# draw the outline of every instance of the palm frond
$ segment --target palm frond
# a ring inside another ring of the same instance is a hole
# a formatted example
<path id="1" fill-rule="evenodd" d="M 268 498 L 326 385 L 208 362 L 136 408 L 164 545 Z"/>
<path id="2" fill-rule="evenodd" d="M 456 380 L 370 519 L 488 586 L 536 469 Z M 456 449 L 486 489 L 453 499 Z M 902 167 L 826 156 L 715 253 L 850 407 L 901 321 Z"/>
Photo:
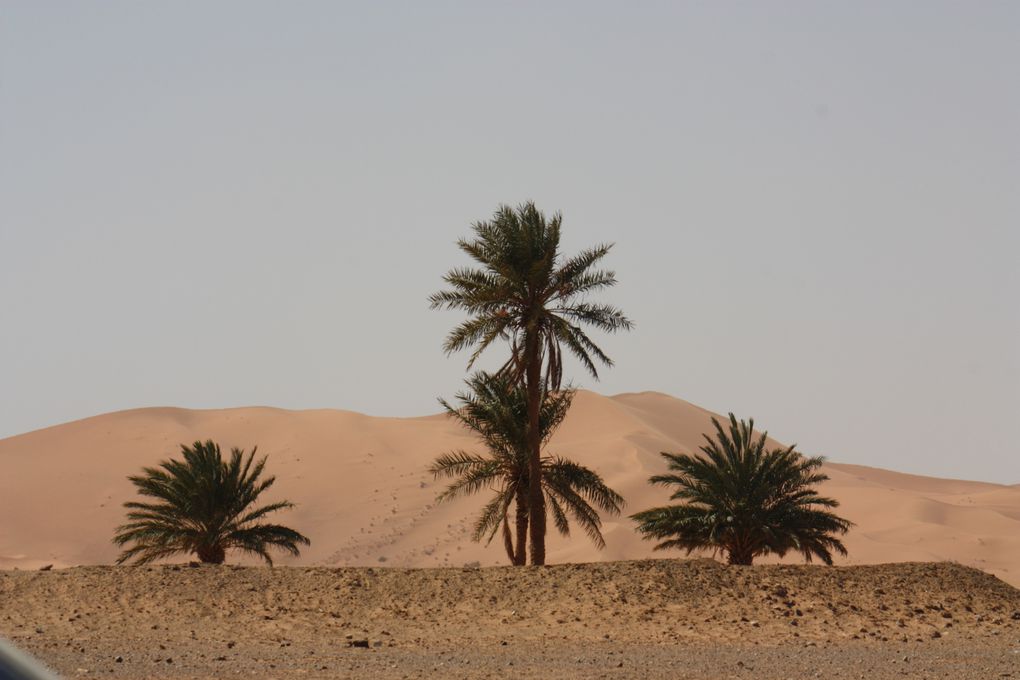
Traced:
<path id="1" fill-rule="evenodd" d="M 125 547 L 117 562 L 145 563 L 183 553 L 197 553 L 202 560 L 221 561 L 225 550 L 236 549 L 259 556 L 271 563 L 267 548 L 276 548 L 294 555 L 298 554 L 298 545 L 309 545 L 308 539 L 292 529 L 280 525 L 259 523 L 269 514 L 294 506 L 288 500 L 257 507 L 258 497 L 274 485 L 275 477 L 263 477 L 267 457 L 256 458 L 256 448 L 247 454 L 241 449 L 233 448 L 225 461 L 218 445 L 211 441 L 196 441 L 192 446 L 181 445 L 181 458 L 162 461 L 157 468 L 143 467 L 143 474 L 129 477 L 139 494 L 153 502 L 128 501 L 124 503 L 129 521 L 115 530 L 114 543 Z"/>
<path id="2" fill-rule="evenodd" d="M 440 399 L 450 417 L 478 436 L 486 449 L 485 455 L 456 450 L 437 457 L 429 468 L 434 477 L 454 480 L 438 496 L 436 500 L 445 501 L 490 489 L 494 494 L 475 522 L 473 539 L 490 541 L 501 527 L 504 532 L 504 545 L 509 545 L 508 554 L 513 562 L 512 539 L 506 538 L 510 531 L 507 517 L 511 503 L 527 503 L 527 493 L 518 495 L 518 490 L 529 487 L 529 459 L 527 421 L 527 398 L 524 388 L 501 375 L 478 372 L 465 381 L 469 389 L 457 394 L 457 406 Z M 559 532 L 569 533 L 569 516 L 579 523 L 598 548 L 604 547 L 599 511 L 618 515 L 623 505 L 623 498 L 607 486 L 595 472 L 561 457 L 542 458 L 543 484 L 548 509 Z M 570 388 L 557 392 L 544 391 L 539 412 L 541 442 L 546 443 L 566 417 L 575 392 Z"/>
<path id="3" fill-rule="evenodd" d="M 652 476 L 650 482 L 675 488 L 671 498 L 681 504 L 649 509 L 631 516 L 644 538 L 658 540 L 657 549 L 709 550 L 725 552 L 733 563 L 748 564 L 757 556 L 771 553 L 781 556 L 791 551 L 799 553 L 807 562 L 816 557 L 831 565 L 833 553 L 846 554 L 845 546 L 836 536 L 847 533 L 854 524 L 827 510 L 839 506 L 836 500 L 818 495 L 813 487 L 829 478 L 820 470 L 823 458 L 801 456 L 793 446 L 767 451 L 767 433 L 755 434 L 753 421 L 738 421 L 731 412 L 727 428 L 714 417 L 715 438 L 705 435 L 706 444 L 701 447 L 702 456 L 662 452 L 670 473 Z"/>

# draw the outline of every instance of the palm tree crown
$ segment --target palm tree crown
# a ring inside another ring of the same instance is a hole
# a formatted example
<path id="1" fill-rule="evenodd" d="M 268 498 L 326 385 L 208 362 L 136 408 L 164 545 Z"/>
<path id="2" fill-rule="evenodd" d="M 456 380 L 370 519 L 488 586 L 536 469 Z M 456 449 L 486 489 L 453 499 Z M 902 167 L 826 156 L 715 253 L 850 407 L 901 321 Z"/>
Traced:
<path id="1" fill-rule="evenodd" d="M 655 508 L 633 515 L 644 538 L 662 540 L 654 549 L 681 548 L 688 552 L 704 549 L 726 553 L 730 564 L 751 564 L 755 557 L 770 553 L 782 556 L 791 551 L 799 552 L 808 563 L 814 556 L 831 565 L 833 551 L 846 556 L 846 547 L 833 535 L 845 534 L 853 524 L 826 509 L 838 507 L 837 500 L 819 496 L 813 487 L 829 478 L 820 471 L 823 458 L 801 456 L 793 446 L 783 449 L 766 450 L 766 432 L 754 438 L 752 422 L 739 421 L 730 413 L 729 433 L 714 417 L 716 440 L 704 435 L 708 445 L 700 447 L 705 456 L 662 453 L 669 463 L 670 474 L 652 476 L 651 483 L 677 487 L 671 498 L 682 504 Z"/>
<path id="2" fill-rule="evenodd" d="M 542 486 L 541 436 L 539 430 L 539 412 L 543 390 L 558 390 L 562 380 L 562 344 L 579 359 L 593 377 L 598 378 L 597 362 L 610 367 L 613 361 L 586 335 L 585 326 L 611 332 L 630 329 L 633 325 L 620 310 L 610 305 L 589 302 L 586 296 L 615 285 L 615 273 L 593 268 L 610 252 L 611 244 L 598 245 L 571 258 L 562 259 L 559 247 L 562 217 L 558 213 L 548 220 L 530 201 L 515 208 L 500 206 L 491 221 L 474 224 L 474 238 L 458 240 L 458 247 L 481 266 L 477 268 L 464 267 L 451 270 L 443 279 L 451 288 L 429 297 L 432 308 L 465 310 L 470 317 L 449 334 L 443 346 L 448 354 L 474 346 L 468 368 L 498 339 L 510 342 L 510 356 L 498 373 L 526 386 L 529 460 L 529 501 L 532 563 L 545 564 L 545 513 Z"/>
<path id="3" fill-rule="evenodd" d="M 594 377 L 598 378 L 596 361 L 610 367 L 614 363 L 584 332 L 585 325 L 609 332 L 631 329 L 633 323 L 612 305 L 590 303 L 584 299 L 586 295 L 616 285 L 615 272 L 592 268 L 610 252 L 613 244 L 601 244 L 564 261 L 559 251 L 562 216 L 558 213 L 547 220 L 531 201 L 514 208 L 500 205 L 492 220 L 474 224 L 475 239 L 459 239 L 457 246 L 479 264 L 482 268 L 456 268 L 443 277 L 451 289 L 430 295 L 430 307 L 465 310 L 471 317 L 451 331 L 443 345 L 448 354 L 476 345 L 467 368 L 497 339 L 509 340 L 512 354 L 502 370 L 523 381 L 526 364 L 526 339 L 531 336 L 538 338 L 539 356 L 547 369 L 544 373 L 547 389 L 558 390 L 562 380 L 561 343 L 566 345 Z"/>
<path id="4" fill-rule="evenodd" d="M 527 432 L 527 405 L 525 389 L 512 384 L 507 377 L 478 372 L 467 381 L 470 391 L 457 394 L 459 409 L 441 400 L 448 413 L 481 438 L 488 450 L 488 456 L 459 451 L 451 452 L 437 458 L 429 470 L 438 478 L 448 478 L 454 480 L 439 496 L 440 502 L 490 489 L 495 492 L 475 522 L 473 540 L 490 540 L 502 529 L 504 546 L 511 563 L 523 566 L 529 525 L 529 459 Z M 569 535 L 569 515 L 577 522 L 598 548 L 604 547 L 599 510 L 611 514 L 619 514 L 624 499 L 608 487 L 595 472 L 559 456 L 544 456 L 542 462 L 544 496 L 553 515 L 554 524 L 562 535 Z M 573 389 L 555 393 L 546 392 L 540 411 L 541 439 L 545 444 L 566 415 L 574 395 Z M 511 529 L 510 507 L 515 504 L 516 547 Z"/>
<path id="5" fill-rule="evenodd" d="M 119 527 L 113 540 L 118 545 L 135 544 L 122 552 L 117 562 L 122 563 L 132 559 L 140 564 L 182 553 L 196 554 L 202 562 L 223 563 L 227 550 L 233 549 L 257 556 L 272 564 L 268 549 L 276 548 L 293 555 L 299 555 L 299 544 L 311 544 L 306 537 L 288 527 L 260 522 L 268 514 L 294 506 L 289 501 L 282 501 L 258 507 L 253 507 L 261 494 L 273 485 L 275 477 L 260 478 L 266 463 L 265 456 L 255 462 L 256 447 L 245 457 L 243 450 L 233 448 L 228 462 L 222 459 L 219 446 L 210 440 L 181 446 L 183 460 L 174 459 L 161 462 L 158 468 L 144 468 L 142 475 L 129 477 L 140 495 L 155 499 L 152 503 L 126 502 L 129 522 Z"/>

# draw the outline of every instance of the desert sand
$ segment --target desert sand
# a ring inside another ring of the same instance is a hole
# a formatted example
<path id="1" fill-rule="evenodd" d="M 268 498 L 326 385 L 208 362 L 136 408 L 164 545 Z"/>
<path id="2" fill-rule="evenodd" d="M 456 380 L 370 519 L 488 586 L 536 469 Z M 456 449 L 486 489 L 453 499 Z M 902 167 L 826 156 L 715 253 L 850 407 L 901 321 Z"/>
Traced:
<path id="1" fill-rule="evenodd" d="M 785 566 L 730 567 L 708 560 L 653 560 L 519 568 L 439 569 L 198 566 L 86 567 L 63 570 L 0 572 L 0 632 L 67 677 L 156 678 L 630 678 L 920 678 L 987 679 L 1020 677 L 1020 591 L 987 574 L 951 563 L 845 567 Z"/>
<path id="2" fill-rule="evenodd" d="M 382 418 L 335 410 L 292 411 L 259 407 L 215 410 L 152 408 L 110 413 L 0 440 L 0 569 L 34 569 L 52 563 L 56 568 L 113 563 L 118 553 L 109 540 L 123 516 L 122 503 L 134 496 L 127 476 L 178 452 L 179 443 L 212 438 L 225 448 L 258 446 L 269 458 L 268 471 L 279 479 L 268 496 L 296 501 L 297 507 L 276 517 L 312 538 L 312 545 L 298 558 L 280 558 L 280 565 L 426 567 L 506 564 L 505 554 L 498 541 L 487 547 L 469 541 L 471 521 L 483 497 L 436 505 L 435 498 L 441 487 L 425 470 L 435 455 L 456 448 L 478 450 L 477 441 L 442 414 L 417 418 Z M 911 561 L 952 561 L 979 568 L 1020 587 L 1020 486 L 928 478 L 833 462 L 826 466 L 831 479 L 823 490 L 841 501 L 841 513 L 858 525 L 844 540 L 851 554 L 840 565 Z M 669 492 L 646 484 L 649 476 L 665 469 L 659 451 L 694 451 L 710 428 L 711 411 L 657 392 L 608 396 L 582 391 L 548 450 L 574 458 L 599 472 L 627 500 L 627 514 L 666 502 Z M 629 519 L 605 518 L 606 550 L 596 551 L 583 535 L 550 539 L 549 562 L 558 563 L 669 557 L 638 537 Z"/>

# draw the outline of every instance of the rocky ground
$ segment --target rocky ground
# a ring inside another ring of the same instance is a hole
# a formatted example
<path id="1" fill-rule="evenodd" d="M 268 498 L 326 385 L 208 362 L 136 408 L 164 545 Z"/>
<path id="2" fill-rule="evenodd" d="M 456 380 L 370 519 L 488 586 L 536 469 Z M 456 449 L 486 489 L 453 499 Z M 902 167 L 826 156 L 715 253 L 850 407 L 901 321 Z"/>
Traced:
<path id="1" fill-rule="evenodd" d="M 920 563 L 854 567 L 782 566 L 731 567 L 706 560 L 684 561 L 660 560 L 513 569 L 262 568 L 218 566 L 83 567 L 63 570 L 0 572 L 0 633 L 66 677 L 172 678 L 335 678 L 517 677 L 526 678 L 1020 678 L 1020 591 L 991 576 L 960 565 Z"/>

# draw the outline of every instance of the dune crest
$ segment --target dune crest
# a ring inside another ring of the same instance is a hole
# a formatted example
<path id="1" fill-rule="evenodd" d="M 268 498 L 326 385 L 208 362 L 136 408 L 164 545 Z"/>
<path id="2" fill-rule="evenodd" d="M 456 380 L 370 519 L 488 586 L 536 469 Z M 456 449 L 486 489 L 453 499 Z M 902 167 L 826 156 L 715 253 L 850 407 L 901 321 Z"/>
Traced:
<path id="1" fill-rule="evenodd" d="M 289 498 L 298 507 L 277 517 L 312 538 L 312 545 L 297 559 L 280 558 L 282 564 L 344 566 L 457 566 L 476 561 L 486 566 L 506 563 L 501 545 L 482 546 L 468 540 L 472 521 L 483 497 L 437 505 L 434 500 L 441 487 L 425 470 L 434 456 L 454 448 L 478 449 L 475 439 L 444 416 L 384 418 L 331 409 L 296 411 L 262 407 L 209 410 L 150 408 L 109 413 L 0 440 L 0 568 L 32 569 L 47 564 L 66 566 L 111 563 L 119 553 L 109 540 L 123 516 L 122 503 L 134 495 L 126 476 L 177 453 L 180 443 L 212 438 L 226 448 L 258 446 L 269 458 L 268 471 L 279 479 L 267 499 Z M 845 540 L 851 554 L 844 564 L 946 560 L 980 568 L 1020 587 L 1020 486 L 931 478 L 854 465 L 830 463 L 824 492 L 842 501 L 841 514 L 858 524 Z M 711 426 L 712 412 L 668 395 L 650 392 L 604 396 L 583 390 L 549 448 L 595 469 L 626 499 L 628 513 L 666 502 L 668 491 L 648 486 L 646 478 L 665 469 L 659 451 L 696 451 Z M 580 532 L 568 541 L 552 535 L 549 544 L 550 563 L 668 557 L 637 536 L 628 518 L 605 518 L 606 550 L 597 552 Z"/>

